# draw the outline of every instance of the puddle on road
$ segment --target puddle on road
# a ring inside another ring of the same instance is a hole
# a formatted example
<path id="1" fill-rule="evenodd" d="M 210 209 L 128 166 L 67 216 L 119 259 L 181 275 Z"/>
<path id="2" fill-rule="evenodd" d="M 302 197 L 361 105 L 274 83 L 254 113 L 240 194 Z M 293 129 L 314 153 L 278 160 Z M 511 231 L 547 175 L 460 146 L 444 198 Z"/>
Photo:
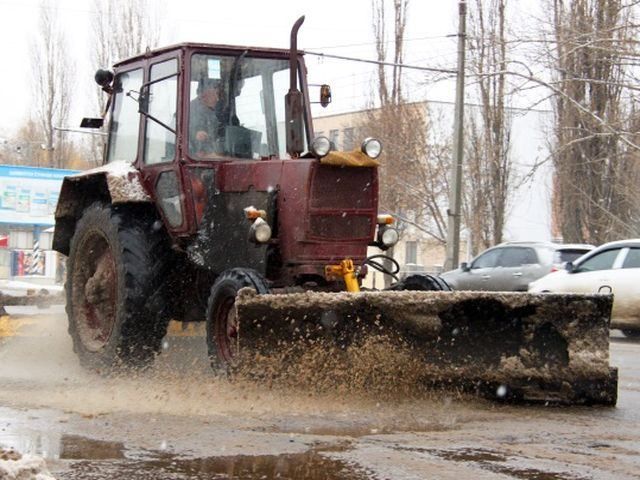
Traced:
<path id="1" fill-rule="evenodd" d="M 186 458 L 164 453 L 153 452 L 137 453 L 138 459 L 103 461 L 93 461 L 85 460 L 68 463 L 66 469 L 55 473 L 58 480 L 98 480 L 118 478 L 124 480 L 176 480 L 183 479 L 198 480 L 202 479 L 265 480 L 277 479 L 282 480 L 365 480 L 369 477 L 363 472 L 359 472 L 345 462 L 331 459 L 318 451 L 311 451 L 300 454 L 294 454 L 247 456 L 242 455 L 236 456 L 200 458 Z"/>
<path id="2" fill-rule="evenodd" d="M 77 460 L 98 460 L 121 459 L 125 459 L 124 448 L 123 442 L 112 442 L 100 441 L 75 435 L 63 435 L 61 439 L 60 459 Z"/>
<path id="3" fill-rule="evenodd" d="M 122 480 L 198 480 L 203 479 L 256 480 L 365 480 L 370 477 L 343 461 L 331 459 L 326 454 L 337 449 L 341 451 L 345 448 L 338 446 L 312 450 L 305 453 L 293 454 L 249 456 L 244 455 L 200 458 L 188 458 L 164 452 L 141 450 L 127 450 L 123 443 L 97 440 L 75 435 L 62 435 L 58 442 L 46 435 L 40 435 L 38 442 L 20 442 L 21 452 L 44 456 L 51 472 L 57 480 L 110 480 L 116 478 Z M 0 436 L 0 447 L 7 447 L 12 450 L 11 440 L 17 436 Z M 49 444 L 48 448 L 40 448 L 43 443 Z"/>
<path id="4" fill-rule="evenodd" d="M 331 459 L 316 451 L 312 451 L 301 454 L 285 454 L 281 455 L 217 457 L 188 459 L 162 454 L 150 459 L 124 462 L 80 462 L 71 465 L 68 470 L 57 474 L 59 480 L 74 480 L 78 479 L 97 480 L 118 478 L 123 480 L 136 479 L 144 480 L 213 479 L 254 480 L 365 480 L 369 478 L 364 472 L 359 472 L 344 462 Z"/>

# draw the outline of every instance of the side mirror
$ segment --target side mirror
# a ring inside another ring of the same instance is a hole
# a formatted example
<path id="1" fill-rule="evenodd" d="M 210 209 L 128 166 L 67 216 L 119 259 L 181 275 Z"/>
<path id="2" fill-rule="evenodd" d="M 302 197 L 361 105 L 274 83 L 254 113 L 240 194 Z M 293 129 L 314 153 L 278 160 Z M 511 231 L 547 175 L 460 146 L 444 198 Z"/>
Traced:
<path id="1" fill-rule="evenodd" d="M 462 262 L 460 265 L 460 269 L 465 272 L 471 271 L 470 270 L 470 268 L 467 262 Z"/>
<path id="2" fill-rule="evenodd" d="M 113 72 L 104 69 L 100 69 L 95 72 L 94 78 L 97 84 L 105 90 L 109 90 L 114 78 Z"/>
<path id="3" fill-rule="evenodd" d="M 331 102 L 332 98 L 331 87 L 327 84 L 322 84 L 320 87 L 320 102 L 321 106 L 326 108 Z"/>
<path id="4" fill-rule="evenodd" d="M 575 267 L 573 263 L 571 261 L 567 261 L 564 266 L 565 270 L 569 273 L 573 273 L 575 271 Z"/>

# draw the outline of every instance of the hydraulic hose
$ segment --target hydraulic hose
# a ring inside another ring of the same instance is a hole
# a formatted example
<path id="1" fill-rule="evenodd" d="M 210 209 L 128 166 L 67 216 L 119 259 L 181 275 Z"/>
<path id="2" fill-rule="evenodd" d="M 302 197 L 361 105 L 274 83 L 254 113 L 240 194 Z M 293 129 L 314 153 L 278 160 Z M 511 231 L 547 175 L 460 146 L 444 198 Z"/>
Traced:
<path id="1" fill-rule="evenodd" d="M 384 274 L 392 277 L 395 281 L 399 281 L 398 274 L 400 270 L 400 266 L 398 262 L 393 258 L 383 254 L 378 254 L 370 256 L 365 259 L 364 264 L 369 266 L 378 271 Z M 388 269 L 382 262 L 386 260 L 391 263 L 393 267 L 392 269 Z M 383 260 L 378 262 L 378 259 Z"/>

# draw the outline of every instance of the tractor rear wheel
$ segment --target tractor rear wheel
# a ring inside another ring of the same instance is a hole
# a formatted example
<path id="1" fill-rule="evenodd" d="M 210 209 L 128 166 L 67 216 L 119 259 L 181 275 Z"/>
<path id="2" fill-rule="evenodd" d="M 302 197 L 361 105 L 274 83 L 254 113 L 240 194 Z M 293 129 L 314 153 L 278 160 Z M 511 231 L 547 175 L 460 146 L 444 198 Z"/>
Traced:
<path id="1" fill-rule="evenodd" d="M 154 221 L 142 212 L 96 203 L 87 208 L 77 224 L 71 243 L 67 267 L 67 311 L 69 322 L 69 332 L 72 338 L 74 349 L 83 366 L 107 373 L 120 367 L 144 367 L 150 363 L 161 346 L 161 341 L 166 332 L 167 321 L 154 309 L 149 308 L 148 303 L 160 287 L 167 262 L 166 236 L 154 226 Z"/>
<path id="2" fill-rule="evenodd" d="M 246 287 L 252 288 L 259 294 L 265 294 L 270 291 L 263 277 L 256 270 L 238 268 L 225 271 L 217 278 L 212 287 L 208 301 L 206 317 L 206 337 L 209 357 L 213 370 L 225 372 L 238 351 L 238 321 L 235 308 L 235 299 L 239 290 Z"/>

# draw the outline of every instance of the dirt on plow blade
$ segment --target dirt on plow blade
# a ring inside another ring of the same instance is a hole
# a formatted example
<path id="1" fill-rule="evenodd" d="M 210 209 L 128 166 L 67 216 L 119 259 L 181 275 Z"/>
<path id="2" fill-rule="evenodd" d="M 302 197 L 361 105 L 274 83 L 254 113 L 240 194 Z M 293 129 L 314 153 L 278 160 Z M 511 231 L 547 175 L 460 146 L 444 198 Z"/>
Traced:
<path id="1" fill-rule="evenodd" d="M 260 369 L 257 359 L 269 355 L 277 356 L 278 365 L 261 373 L 263 377 L 284 375 L 287 371 L 301 381 L 309 374 L 296 367 L 302 357 L 313 358 L 310 381 L 318 383 L 317 372 L 339 363 L 343 366 L 341 375 L 347 383 L 362 378 L 365 386 L 374 387 L 377 378 L 393 378 L 399 385 L 414 384 L 436 389 L 449 388 L 478 394 L 503 401 L 520 401 L 615 405 L 617 398 L 617 369 L 609 366 L 609 329 L 612 295 L 602 295 L 404 291 L 396 292 L 328 293 L 311 292 L 276 295 L 257 295 L 253 290 L 245 289 L 238 294 L 236 305 L 240 328 L 238 358 Z M 370 345 L 375 338 L 377 347 L 366 354 L 351 355 L 359 348 Z M 368 364 L 361 364 L 366 356 Z"/>

